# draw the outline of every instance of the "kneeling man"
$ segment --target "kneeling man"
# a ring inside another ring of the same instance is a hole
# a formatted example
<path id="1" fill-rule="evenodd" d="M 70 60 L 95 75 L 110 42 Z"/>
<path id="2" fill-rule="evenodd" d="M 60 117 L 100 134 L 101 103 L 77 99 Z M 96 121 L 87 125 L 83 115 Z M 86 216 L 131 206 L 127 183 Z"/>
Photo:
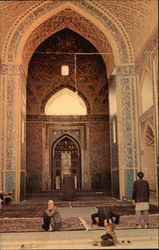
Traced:
<path id="1" fill-rule="evenodd" d="M 120 216 L 120 215 L 114 212 L 111 207 L 100 207 L 99 209 L 98 207 L 98 212 L 91 215 L 92 224 L 98 224 L 100 226 L 104 226 L 104 220 L 105 222 L 105 219 L 108 224 L 109 220 L 111 220 L 113 224 L 114 220 L 113 222 L 113 217 L 115 217 L 115 224 L 119 224 Z"/>

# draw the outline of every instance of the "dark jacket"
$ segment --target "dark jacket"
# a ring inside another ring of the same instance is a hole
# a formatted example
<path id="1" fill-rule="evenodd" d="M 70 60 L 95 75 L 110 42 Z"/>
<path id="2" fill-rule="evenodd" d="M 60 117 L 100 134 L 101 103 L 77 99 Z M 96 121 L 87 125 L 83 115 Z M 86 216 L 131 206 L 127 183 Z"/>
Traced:
<path id="1" fill-rule="evenodd" d="M 142 179 L 138 179 L 140 180 L 135 181 L 133 185 L 133 188 L 132 199 L 136 201 L 134 202 L 149 202 L 149 197 L 150 193 L 149 189 L 149 185 L 147 181 Z"/>
<path id="2" fill-rule="evenodd" d="M 1 192 L 0 194 L 0 198 L 3 202 L 4 198 L 4 196 Z"/>
<path id="3" fill-rule="evenodd" d="M 4 197 L 3 193 L 0 193 L 0 198 L 2 201 L 2 203 L 0 204 L 4 205 Z"/>
<path id="4" fill-rule="evenodd" d="M 51 222 L 51 218 L 53 218 L 53 231 L 59 231 L 62 225 L 61 215 L 60 214 L 56 206 L 53 206 L 55 207 L 51 210 L 46 209 L 44 212 L 43 216 L 43 220 L 44 224 L 42 225 L 43 229 L 47 230 L 45 231 L 49 230 L 49 226 Z"/>
<path id="5" fill-rule="evenodd" d="M 107 220 L 112 219 L 112 209 L 108 207 L 109 208 L 105 207 L 101 207 L 103 208 L 99 208 L 98 212 L 99 218 L 99 225 L 104 225 L 104 220 L 106 219 Z"/>
<path id="6" fill-rule="evenodd" d="M 101 244 L 101 246 L 109 246 L 116 245 L 117 244 L 116 240 L 116 236 L 114 232 L 110 232 L 112 233 L 107 233 L 101 236 L 100 238 L 102 239 Z"/>
<path id="7" fill-rule="evenodd" d="M 115 224 L 119 224 L 119 218 L 120 216 L 111 209 L 113 208 L 107 207 L 102 207 L 98 209 L 99 225 L 100 226 L 104 226 L 104 220 L 106 220 L 108 224 L 109 220 L 110 219 L 111 219 L 113 223 L 113 217 L 116 217 L 115 222 Z"/>
<path id="8" fill-rule="evenodd" d="M 44 212 L 44 213 L 43 217 L 46 218 L 51 218 L 51 216 L 54 220 L 54 223 L 57 224 L 61 223 L 61 216 L 56 206 L 54 206 L 52 210 L 50 210 L 46 209 Z"/>

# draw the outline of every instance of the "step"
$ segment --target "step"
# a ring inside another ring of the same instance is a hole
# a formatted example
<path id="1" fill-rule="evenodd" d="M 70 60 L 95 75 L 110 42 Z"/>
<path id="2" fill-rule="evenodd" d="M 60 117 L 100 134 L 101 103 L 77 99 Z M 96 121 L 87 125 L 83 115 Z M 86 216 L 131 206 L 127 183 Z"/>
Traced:
<path id="1" fill-rule="evenodd" d="M 97 249 L 101 247 L 94 247 L 93 244 L 93 240 L 94 236 L 98 236 L 102 234 L 98 232 L 94 232 L 94 234 L 88 232 L 84 235 L 80 235 L 75 233 L 70 235 L 70 233 L 64 235 L 60 233 L 56 233 L 56 235 L 53 233 L 44 233 L 46 232 L 39 234 L 38 233 L 39 237 L 36 236 L 36 234 L 30 234 L 30 238 L 26 237 L 22 236 L 19 233 L 19 240 L 12 235 L 11 235 L 10 239 L 12 240 L 8 241 L 5 241 L 5 237 L 3 235 L 3 238 L 0 244 L 0 249 L 2 250 L 13 249 L 93 249 Z M 130 244 L 117 245 L 114 247 L 105 247 L 108 248 L 121 248 L 119 249 L 128 248 L 150 248 L 156 248 L 158 241 L 157 232 L 154 236 L 151 235 L 148 237 L 140 235 L 138 237 L 136 231 L 135 235 L 128 238 L 131 242 Z M 127 238 L 119 236 L 118 239 L 120 241 L 125 240 L 125 242 L 127 242 Z M 55 238 L 52 237 L 55 236 Z M 103 249 L 103 247 L 100 248 Z M 65 238 L 67 237 L 68 239 Z"/>

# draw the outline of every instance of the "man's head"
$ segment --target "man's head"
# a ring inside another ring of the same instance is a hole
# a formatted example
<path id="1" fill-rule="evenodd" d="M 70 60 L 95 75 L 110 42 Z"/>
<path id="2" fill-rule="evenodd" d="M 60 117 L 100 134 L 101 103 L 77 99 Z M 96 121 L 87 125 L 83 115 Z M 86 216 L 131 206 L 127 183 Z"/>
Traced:
<path id="1" fill-rule="evenodd" d="M 144 173 L 140 171 L 139 173 L 138 171 L 137 177 L 138 175 L 139 179 L 143 179 L 144 175 Z"/>
<path id="2" fill-rule="evenodd" d="M 48 209 L 51 210 L 53 209 L 54 205 L 54 204 L 53 200 L 49 200 L 48 203 Z"/>

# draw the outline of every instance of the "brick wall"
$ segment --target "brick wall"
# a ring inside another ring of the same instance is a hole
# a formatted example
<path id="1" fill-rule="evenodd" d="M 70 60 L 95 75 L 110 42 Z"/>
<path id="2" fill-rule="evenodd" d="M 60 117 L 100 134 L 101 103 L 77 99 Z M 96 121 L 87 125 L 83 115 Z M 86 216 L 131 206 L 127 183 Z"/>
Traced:
<path id="1" fill-rule="evenodd" d="M 111 189 L 111 185 L 110 164 L 110 148 L 109 127 L 109 121 L 96 122 L 91 122 L 90 125 L 89 130 L 89 134 L 90 160 L 91 181 L 91 185 L 92 189 L 96 190 L 101 189 L 109 190 Z"/>
<path id="2" fill-rule="evenodd" d="M 38 122 L 39 123 L 35 122 L 31 123 L 32 122 L 27 122 L 27 149 L 26 160 L 27 176 L 26 180 L 27 184 L 27 192 L 34 192 L 41 191 L 42 185 L 42 123 Z"/>

